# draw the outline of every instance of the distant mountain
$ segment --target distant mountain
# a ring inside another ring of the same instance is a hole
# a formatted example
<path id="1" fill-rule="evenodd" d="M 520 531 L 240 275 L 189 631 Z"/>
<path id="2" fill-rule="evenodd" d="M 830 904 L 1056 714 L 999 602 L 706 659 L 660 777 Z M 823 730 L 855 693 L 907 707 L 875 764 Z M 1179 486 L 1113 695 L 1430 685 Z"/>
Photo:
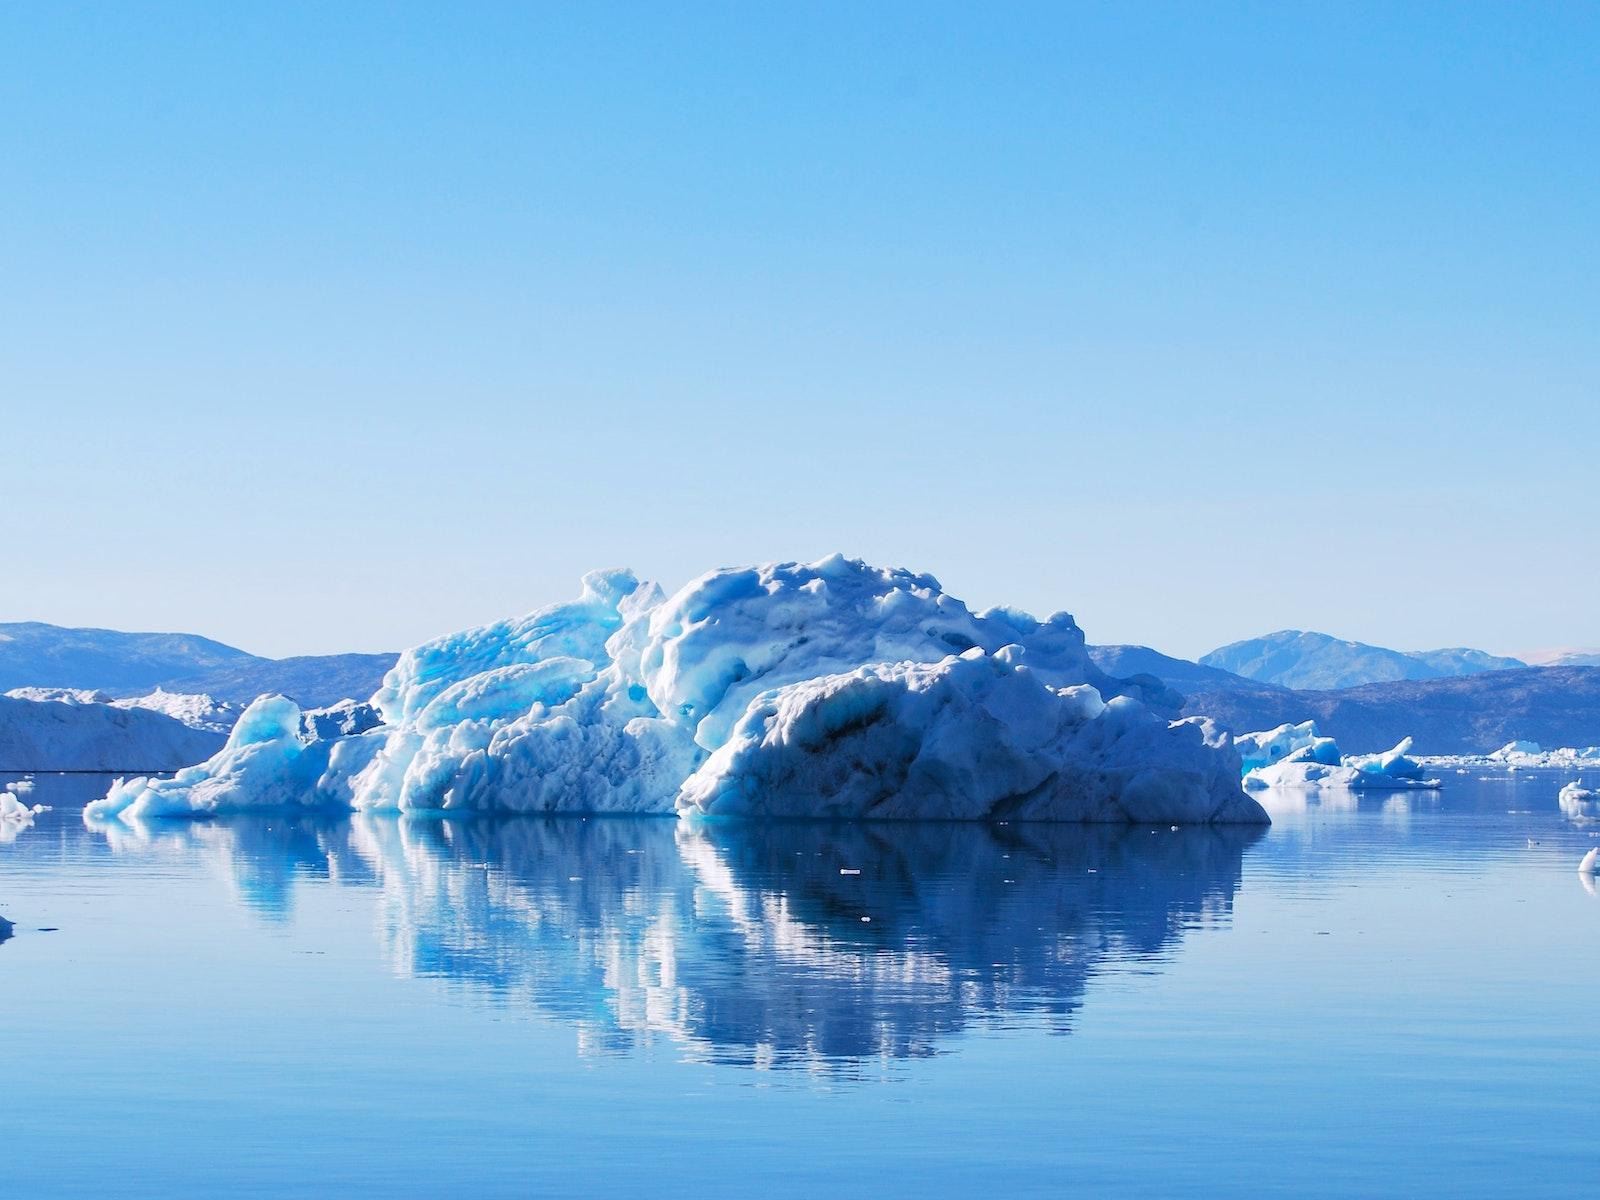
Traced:
<path id="1" fill-rule="evenodd" d="M 1487 753 L 1516 738 L 1535 741 L 1546 747 L 1600 745 L 1600 667 L 1534 668 L 1492 671 L 1445 679 L 1392 681 L 1334 690 L 1288 690 L 1263 684 L 1190 691 L 1183 714 L 1212 716 L 1235 733 L 1269 729 L 1283 723 L 1314 719 L 1323 733 L 1335 738 L 1346 753 L 1367 753 L 1389 748 L 1406 735 L 1416 736 L 1418 753 Z"/>
<path id="2" fill-rule="evenodd" d="M 1435 679 L 1526 667 L 1522 661 L 1465 648 L 1405 652 L 1332 637 L 1323 633 L 1286 630 L 1224 646 L 1201 657 L 1199 663 L 1256 681 L 1294 689 L 1324 690 L 1354 687 L 1373 682 Z"/>
<path id="3" fill-rule="evenodd" d="M 163 633 L 130 633 L 94 628 L 66 628 L 38 622 L 0 623 L 0 692 L 19 687 L 92 688 L 120 695 L 147 692 L 180 676 L 250 662 L 255 656 L 213 640 L 189 634 Z"/>
<path id="4" fill-rule="evenodd" d="M 1438 677 L 1450 677 L 1470 675 L 1484 672 L 1522 668 L 1531 665 L 1516 658 L 1492 655 L 1480 650 L 1465 648 L 1449 648 L 1440 650 L 1408 652 L 1410 657 L 1438 671 Z"/>
<path id="5" fill-rule="evenodd" d="M 319 707 L 347 698 L 364 699 L 371 695 L 397 656 L 393 654 L 352 654 L 269 659 L 193 634 L 123 632 L 103 629 L 61 627 L 38 622 L 0 623 L 0 692 L 22 687 L 91 689 L 122 697 L 142 695 L 158 687 L 174 692 L 205 693 L 219 700 L 244 703 L 265 692 L 282 692 L 305 706 Z"/>
<path id="6" fill-rule="evenodd" d="M 1130 645 L 1106 645 L 1087 647 L 1094 664 L 1107 674 L 1121 678 L 1144 674 L 1152 675 L 1181 692 L 1203 689 L 1212 690 L 1234 687 L 1257 688 L 1259 684 L 1228 671 L 1169 656 L 1146 646 Z"/>
<path id="7" fill-rule="evenodd" d="M 385 673 L 396 663 L 397 654 L 351 654 L 294 657 L 282 659 L 254 659 L 246 664 L 218 667 L 193 675 L 183 676 L 165 685 L 170 690 L 203 693 L 242 704 L 264 693 L 282 693 L 305 707 L 323 707 L 345 699 L 367 700 L 378 688 Z"/>
<path id="8" fill-rule="evenodd" d="M 1588 648 L 1562 648 L 1526 654 L 1522 657 L 1531 665 L 1544 666 L 1600 666 L 1600 649 Z"/>

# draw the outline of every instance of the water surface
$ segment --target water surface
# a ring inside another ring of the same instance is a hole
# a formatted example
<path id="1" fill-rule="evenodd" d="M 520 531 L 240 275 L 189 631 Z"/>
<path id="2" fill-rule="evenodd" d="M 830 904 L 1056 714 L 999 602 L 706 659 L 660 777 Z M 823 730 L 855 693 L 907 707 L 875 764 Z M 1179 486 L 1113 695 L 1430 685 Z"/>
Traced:
<path id="1" fill-rule="evenodd" d="M 31 799 L 57 806 L 0 851 L 0 910 L 17 928 L 0 950 L 0 1069 L 10 1130 L 0 1186 L 9 1195 L 382 1193 L 764 1195 L 1114 1192 L 1342 1196 L 1405 1192 L 1470 1196 L 1547 1195 L 1594 1178 L 1598 1103 L 1588 1031 L 1600 983 L 1600 905 L 1574 871 L 1597 830 L 1560 817 L 1557 773 L 1451 777 L 1444 793 L 1279 801 L 1270 831 L 1011 825 L 687 825 L 654 819 L 403 820 L 378 816 L 275 818 L 86 827 L 78 810 L 104 780 L 42 776 Z"/>

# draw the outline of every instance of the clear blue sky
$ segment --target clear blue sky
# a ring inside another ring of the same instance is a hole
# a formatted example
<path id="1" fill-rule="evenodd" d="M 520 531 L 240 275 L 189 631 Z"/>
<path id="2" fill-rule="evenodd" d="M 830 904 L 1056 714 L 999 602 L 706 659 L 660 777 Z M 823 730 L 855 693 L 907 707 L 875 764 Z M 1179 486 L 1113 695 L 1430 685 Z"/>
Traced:
<path id="1" fill-rule="evenodd" d="M 0 618 L 203 632 L 266 654 L 388 648 L 565 597 L 584 568 L 623 563 L 673 586 L 714 565 L 845 552 L 931 571 L 968 601 L 1074 611 L 1093 641 L 1141 641 L 1181 654 L 1288 625 L 1409 647 L 1465 643 L 1503 651 L 1600 640 L 1600 9 L 1592 5 L 736 5 L 142 4 L 13 3 L 0 8 Z"/>

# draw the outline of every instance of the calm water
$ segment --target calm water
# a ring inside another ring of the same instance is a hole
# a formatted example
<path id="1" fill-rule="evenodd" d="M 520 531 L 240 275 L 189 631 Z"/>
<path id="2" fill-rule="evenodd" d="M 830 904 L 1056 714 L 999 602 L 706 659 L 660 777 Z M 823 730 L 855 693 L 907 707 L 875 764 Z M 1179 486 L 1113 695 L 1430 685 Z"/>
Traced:
<path id="1" fill-rule="evenodd" d="M 1265 833 L 1025 826 L 705 827 L 638 819 L 405 821 L 389 818 L 260 819 L 90 830 L 78 810 L 104 780 L 42 777 L 31 799 L 58 806 L 0 851 L 0 911 L 17 929 L 0 948 L 0 1195 L 609 1194 L 721 1196 L 1174 1194 L 1543 1196 L 1591 1189 L 1600 1163 L 1600 1065 L 1590 1029 L 1600 1003 L 1600 904 L 1574 870 L 1600 829 L 1565 822 L 1555 800 L 1563 775 L 1532 772 L 1484 780 L 1450 775 L 1445 793 L 1280 806 Z"/>

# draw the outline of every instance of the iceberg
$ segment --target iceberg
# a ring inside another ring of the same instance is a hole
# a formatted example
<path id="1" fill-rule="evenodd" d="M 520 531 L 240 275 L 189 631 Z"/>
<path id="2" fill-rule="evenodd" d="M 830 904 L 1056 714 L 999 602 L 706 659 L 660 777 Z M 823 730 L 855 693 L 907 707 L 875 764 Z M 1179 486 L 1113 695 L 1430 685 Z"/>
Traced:
<path id="1" fill-rule="evenodd" d="M 191 728 L 227 734 L 239 714 L 238 706 L 218 701 L 203 693 L 169 692 L 159 687 L 147 695 L 118 699 L 100 690 L 39 687 L 18 687 L 4 693 L 8 698 L 79 705 L 106 705 L 121 709 L 140 709 L 162 713 Z"/>
<path id="2" fill-rule="evenodd" d="M 1333 739 L 1319 735 L 1315 721 L 1308 720 L 1297 724 L 1284 724 L 1267 731 L 1237 735 L 1234 745 L 1240 754 L 1243 768 L 1246 773 L 1286 760 L 1308 761 L 1330 766 L 1340 766 L 1341 754 Z"/>
<path id="3" fill-rule="evenodd" d="M 162 712 L 139 706 L 63 697 L 49 698 L 0 695 L 0 771 L 170 771 L 215 752 L 225 737 L 215 730 L 192 727 Z"/>
<path id="4" fill-rule="evenodd" d="M 1513 761 L 1519 758 L 1537 756 L 1542 753 L 1542 748 L 1538 742 L 1527 740 L 1512 740 L 1487 756 L 1489 760 L 1506 761 Z"/>
<path id="5" fill-rule="evenodd" d="M 293 701 L 269 696 L 250 705 L 220 753 L 170 779 L 122 779 L 87 811 L 90 818 L 201 815 L 245 809 L 317 806 L 410 812 L 499 811 L 810 817 L 996 818 L 1107 821 L 1266 823 L 1266 813 L 1239 788 L 1240 766 L 1229 737 L 1204 720 L 1170 721 L 1171 693 L 1154 679 L 1117 680 L 1094 667 L 1077 624 L 1064 612 L 1042 620 L 1005 607 L 973 612 L 930 576 L 834 556 L 815 562 L 710 571 L 669 597 L 624 569 L 591 572 L 577 599 L 406 650 L 369 702 L 383 724 L 367 730 L 313 738 Z"/>
<path id="6" fill-rule="evenodd" d="M 1464 774 L 1469 768 L 1488 769 L 1503 769 L 1512 773 L 1532 769 L 1547 769 L 1568 770 L 1600 769 L 1600 746 L 1545 748 L 1535 741 L 1517 740 L 1508 743 L 1491 753 L 1447 755 L 1422 757 L 1418 760 L 1430 767 L 1455 768 Z"/>
<path id="7" fill-rule="evenodd" d="M 1413 738 L 1406 737 L 1392 749 L 1381 754 L 1349 757 L 1345 758 L 1344 765 L 1352 767 L 1366 776 L 1393 782 L 1402 786 L 1418 786 L 1424 779 L 1425 772 L 1421 764 L 1409 756 L 1413 745 Z"/>
<path id="8" fill-rule="evenodd" d="M 1558 803 L 1563 814 L 1568 818 L 1575 821 L 1600 821 L 1600 791 L 1583 787 L 1581 779 L 1569 783 L 1562 787 L 1558 795 Z"/>
<path id="9" fill-rule="evenodd" d="M 9 783 L 4 790 L 0 790 L 0 843 L 11 843 L 25 830 L 33 826 L 35 817 L 44 812 L 49 811 L 48 807 L 41 804 L 29 805 L 18 797 L 17 793 L 31 791 L 31 785 L 25 788 Z"/>
<path id="10" fill-rule="evenodd" d="M 747 708 L 728 738 L 683 785 L 677 803 L 690 813 L 801 817 L 998 819 L 1121 822 L 1249 820 L 1253 803 L 1243 796 L 1225 750 L 1225 736 L 1204 718 L 1169 724 L 1128 696 L 1105 702 L 1093 686 L 1050 688 L 1014 645 L 988 655 L 977 647 L 934 664 L 880 664 L 762 692 Z"/>
<path id="11" fill-rule="evenodd" d="M 301 714 L 301 735 L 310 740 L 320 740 L 363 733 L 382 724 L 382 716 L 372 704 L 346 699 L 336 704 L 321 708 L 304 710 Z"/>
<path id="12" fill-rule="evenodd" d="M 1343 756 L 1333 739 L 1318 735 L 1314 722 L 1307 721 L 1297 725 L 1282 725 L 1272 730 L 1239 735 L 1234 742 L 1240 748 L 1245 788 L 1252 791 L 1280 788 L 1316 788 L 1362 790 L 1438 789 L 1441 781 L 1427 777 L 1423 765 L 1409 755 L 1414 741 L 1409 736 L 1384 754 Z"/>

